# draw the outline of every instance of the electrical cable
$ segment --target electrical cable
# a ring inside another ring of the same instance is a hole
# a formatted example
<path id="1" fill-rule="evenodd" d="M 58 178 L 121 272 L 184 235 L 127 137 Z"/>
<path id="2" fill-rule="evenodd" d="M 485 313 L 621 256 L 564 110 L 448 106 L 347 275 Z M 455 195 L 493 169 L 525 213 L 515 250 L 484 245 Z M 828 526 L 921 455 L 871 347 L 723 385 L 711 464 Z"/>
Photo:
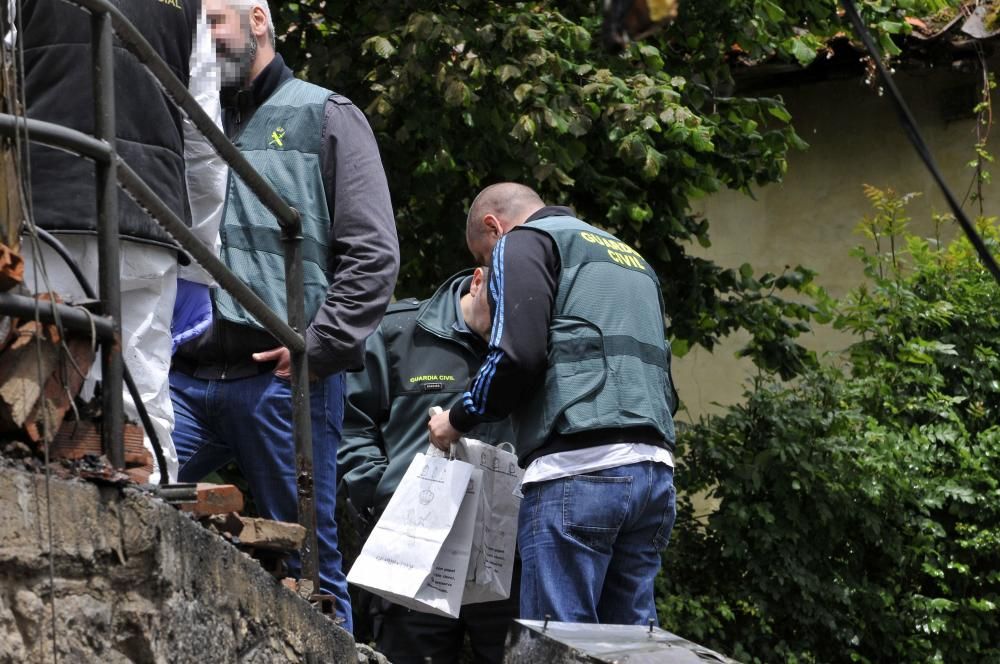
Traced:
<path id="1" fill-rule="evenodd" d="M 861 18 L 853 0 L 841 0 L 849 20 L 877 69 L 893 102 L 901 123 L 915 149 L 939 187 L 960 226 L 975 249 L 984 265 L 992 275 L 995 281 L 1000 285 L 1000 267 L 951 191 L 945 182 L 908 106 L 903 99 L 890 73 L 883 62 L 872 38 Z"/>
<path id="2" fill-rule="evenodd" d="M 53 663 L 58 664 L 57 632 L 58 628 L 55 600 L 55 567 L 53 551 L 53 522 L 51 506 L 51 475 L 50 456 L 51 432 L 47 432 L 44 438 L 43 455 L 45 474 L 45 496 L 49 549 L 48 553 L 49 591 L 49 601 Z M 14 66 L 13 86 L 5 86 L 5 94 L 10 91 L 14 98 L 7 100 L 12 116 L 22 114 L 27 117 L 24 93 L 23 76 L 18 86 L 18 72 L 23 72 L 23 40 L 12 36 L 14 48 L 11 54 Z M 30 218 L 30 184 L 24 176 L 25 171 L 20 168 L 22 160 L 30 162 L 26 152 L 22 150 L 19 132 L 14 133 L 16 176 L 18 182 L 20 207 L 25 218 Z M 13 9 L 16 13 L 15 17 L 7 16 L 9 23 L 5 27 L 3 48 L 6 56 L 8 35 L 23 35 L 23 27 L 21 22 L 22 4 L 19 0 L 15 6 L 8 4 L 7 8 L 8 12 Z M 36 344 L 36 364 L 38 371 L 38 384 L 43 385 L 43 378 L 41 369 L 40 344 Z M 38 311 L 36 303 L 35 324 L 39 327 Z M 55 314 L 56 325 L 61 331 L 61 323 Z M 37 484 L 36 487 L 36 509 L 40 510 L 37 499 Z M 47 412 L 48 404 L 44 404 L 42 412 Z M 5 56 L 4 61 L 5 77 L 7 64 Z M 27 128 L 25 128 L 25 142 L 27 142 Z M 47 275 L 43 275 L 43 279 L 47 282 Z"/>
<path id="3" fill-rule="evenodd" d="M 27 116 L 24 77 L 23 1 L 17 0 L 16 4 L 8 2 L 5 13 L 8 23 L 4 26 L 3 43 L 0 48 L 4 49 L 4 68 L 6 77 L 6 59 L 9 35 L 13 41 L 11 56 L 14 62 L 14 83 L 13 88 L 14 102 L 10 104 L 11 114 Z M 55 557 L 53 553 L 53 519 L 51 505 L 51 477 L 50 456 L 51 432 L 46 432 L 44 445 L 45 495 L 48 537 L 49 604 L 51 621 L 52 655 L 53 664 L 58 664 L 57 632 L 58 628 L 55 595 Z M 15 162 L 18 167 L 24 159 L 25 169 L 18 169 L 17 176 L 19 191 L 19 200 L 24 218 L 32 229 L 31 189 L 30 178 L 23 176 L 30 171 L 30 155 L 22 147 L 20 134 L 15 131 L 14 138 L 16 155 Z M 36 345 L 39 386 L 44 384 L 41 370 L 40 343 Z M 55 299 L 51 298 L 57 328 L 62 328 L 54 307 Z M 48 278 L 43 265 L 41 270 L 44 283 L 48 287 Z M 32 248 L 37 251 L 37 238 L 32 235 Z M 29 141 L 26 125 L 24 131 L 24 145 Z M 35 323 L 40 326 L 36 307 Z M 38 264 L 34 268 L 37 283 Z M 10 16 L 9 11 L 16 11 L 16 16 Z M 43 408 L 48 409 L 47 403 L 43 399 Z M 19 86 L 17 72 L 21 73 Z M 5 94 L 9 91 L 5 85 Z"/>

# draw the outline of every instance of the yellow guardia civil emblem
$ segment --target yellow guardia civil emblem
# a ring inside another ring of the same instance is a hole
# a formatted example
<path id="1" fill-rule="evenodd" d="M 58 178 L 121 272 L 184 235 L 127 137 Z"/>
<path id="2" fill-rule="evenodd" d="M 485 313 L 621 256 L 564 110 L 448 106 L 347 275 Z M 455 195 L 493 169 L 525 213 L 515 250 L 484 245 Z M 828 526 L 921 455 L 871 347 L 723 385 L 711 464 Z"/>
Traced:
<path id="1" fill-rule="evenodd" d="M 279 148 L 283 148 L 283 139 L 285 135 L 285 129 L 279 126 L 272 131 L 271 135 L 271 139 L 269 142 L 269 146 Z"/>

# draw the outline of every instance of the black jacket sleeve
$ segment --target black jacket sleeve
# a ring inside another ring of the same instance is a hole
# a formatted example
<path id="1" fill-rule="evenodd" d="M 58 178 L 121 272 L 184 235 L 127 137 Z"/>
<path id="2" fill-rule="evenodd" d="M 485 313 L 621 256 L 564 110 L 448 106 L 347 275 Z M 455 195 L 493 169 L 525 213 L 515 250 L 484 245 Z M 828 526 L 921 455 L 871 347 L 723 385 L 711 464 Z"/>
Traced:
<path id="1" fill-rule="evenodd" d="M 344 97 L 335 94 L 326 104 L 322 165 L 331 216 L 329 276 L 330 286 L 324 303 L 305 333 L 310 371 L 320 377 L 344 370 L 359 370 L 363 367 L 364 341 L 380 323 L 393 291 L 399 267 L 399 251 L 394 218 L 386 179 L 375 138 L 362 112 Z"/>
<path id="2" fill-rule="evenodd" d="M 489 295 L 492 317 L 492 329 L 487 356 L 460 403 L 450 410 L 449 421 L 458 431 L 467 432 L 480 422 L 493 421 L 506 417 L 516 408 L 520 401 L 543 376 L 547 365 L 548 334 L 559 271 L 558 255 L 551 239 L 545 234 L 526 228 L 518 228 L 503 236 L 495 247 L 490 275 Z"/>

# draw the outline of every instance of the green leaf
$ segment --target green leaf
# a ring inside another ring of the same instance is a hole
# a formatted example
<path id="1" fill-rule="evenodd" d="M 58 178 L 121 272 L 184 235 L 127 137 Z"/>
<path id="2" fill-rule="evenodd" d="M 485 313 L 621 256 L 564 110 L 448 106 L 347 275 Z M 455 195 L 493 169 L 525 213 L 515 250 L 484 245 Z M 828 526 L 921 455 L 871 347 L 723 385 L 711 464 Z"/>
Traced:
<path id="1" fill-rule="evenodd" d="M 714 152 L 715 147 L 711 140 L 700 132 L 692 132 L 690 135 L 691 142 L 695 150 L 699 152 Z"/>
<path id="2" fill-rule="evenodd" d="M 764 0 L 761 4 L 764 8 L 767 16 L 773 23 L 778 23 L 785 19 L 785 11 L 775 3 L 768 0 Z"/>
<path id="3" fill-rule="evenodd" d="M 387 59 L 396 53 L 396 49 L 389 40 L 381 36 L 375 36 L 364 42 L 362 46 L 362 52 L 367 53 L 373 51 L 382 59 Z"/>
<path id="4" fill-rule="evenodd" d="M 575 184 L 575 180 L 568 175 L 560 168 L 556 167 L 553 172 L 553 174 L 559 184 L 569 187 L 573 186 Z"/>
<path id="5" fill-rule="evenodd" d="M 661 130 L 660 126 L 655 117 L 650 115 L 648 115 L 643 117 L 642 121 L 640 122 L 640 126 L 647 131 L 660 132 Z"/>
<path id="6" fill-rule="evenodd" d="M 523 142 L 529 138 L 533 137 L 536 131 L 536 123 L 529 115 L 525 114 L 518 119 L 510 133 L 512 137 L 521 142 Z"/>
<path id="7" fill-rule="evenodd" d="M 629 219 L 635 222 L 645 222 L 652 218 L 652 211 L 646 206 L 638 204 L 630 204 L 628 207 L 628 213 Z"/>
<path id="8" fill-rule="evenodd" d="M 879 35 L 879 42 L 884 52 L 890 56 L 895 56 L 902 53 L 901 49 L 894 43 L 889 34 L 883 33 Z"/>
<path id="9" fill-rule="evenodd" d="M 664 65 L 664 61 L 659 50 L 654 46 L 647 44 L 643 44 L 639 46 L 639 52 L 646 66 L 652 69 L 657 70 L 662 69 Z"/>
<path id="10" fill-rule="evenodd" d="M 444 97 L 445 103 L 449 106 L 460 106 L 468 103 L 471 95 L 467 86 L 459 80 L 452 80 L 446 88 Z"/>
<path id="11" fill-rule="evenodd" d="M 773 105 L 769 105 L 767 108 L 768 113 L 785 123 L 790 123 L 792 119 L 791 115 L 783 106 Z"/>
<path id="12" fill-rule="evenodd" d="M 496 69 L 495 72 L 501 83 L 505 83 L 512 78 L 516 78 L 521 76 L 521 70 L 516 66 L 509 64 L 503 64 Z"/>
<path id="13" fill-rule="evenodd" d="M 906 24 L 902 22 L 886 21 L 879 22 L 877 27 L 883 32 L 891 34 L 898 34 L 903 33 L 906 29 Z"/>
<path id="14" fill-rule="evenodd" d="M 522 83 L 515 88 L 513 95 L 517 102 L 522 102 L 532 93 L 533 85 L 529 83 Z"/>
<path id="15" fill-rule="evenodd" d="M 812 63 L 816 56 L 816 50 L 807 45 L 801 38 L 792 38 L 790 45 L 790 53 L 798 62 L 801 66 L 805 67 Z"/>
<path id="16" fill-rule="evenodd" d="M 649 146 L 646 150 L 646 154 L 642 169 L 642 177 L 647 180 L 652 180 L 656 178 L 660 171 L 660 157 L 656 151 Z"/>

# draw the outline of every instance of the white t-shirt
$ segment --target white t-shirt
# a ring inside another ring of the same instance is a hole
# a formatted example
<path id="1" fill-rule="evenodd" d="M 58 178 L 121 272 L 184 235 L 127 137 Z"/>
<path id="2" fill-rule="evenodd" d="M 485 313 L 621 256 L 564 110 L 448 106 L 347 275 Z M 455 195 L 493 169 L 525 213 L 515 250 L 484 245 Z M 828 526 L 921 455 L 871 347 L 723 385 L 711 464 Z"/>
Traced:
<path id="1" fill-rule="evenodd" d="M 522 487 L 528 484 L 546 481 L 647 461 L 659 462 L 674 468 L 674 460 L 670 451 L 662 447 L 639 443 L 614 443 L 605 445 L 549 454 L 536 459 L 527 467 L 521 482 Z"/>

